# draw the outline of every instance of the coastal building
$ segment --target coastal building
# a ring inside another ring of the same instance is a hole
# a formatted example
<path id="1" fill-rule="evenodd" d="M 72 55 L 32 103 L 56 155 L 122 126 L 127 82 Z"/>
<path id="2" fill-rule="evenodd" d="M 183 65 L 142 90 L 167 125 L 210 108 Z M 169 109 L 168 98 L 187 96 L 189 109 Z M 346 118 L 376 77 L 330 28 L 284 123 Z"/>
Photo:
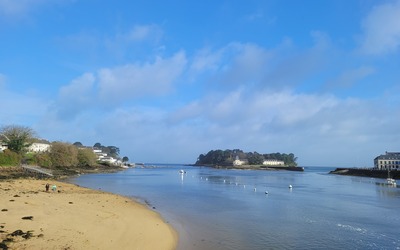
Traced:
<path id="1" fill-rule="evenodd" d="M 102 150 L 97 148 L 93 148 L 93 152 L 96 154 L 98 162 L 106 162 L 113 165 L 122 166 L 123 164 L 121 160 L 114 158 L 110 156 L 108 156 L 108 154 L 103 152 Z"/>
<path id="2" fill-rule="evenodd" d="M 102 160 L 104 158 L 108 156 L 106 152 L 105 154 L 101 149 L 94 148 L 93 151 L 96 155 L 98 159 L 98 160 Z"/>
<path id="3" fill-rule="evenodd" d="M 6 144 L 4 143 L 2 143 L 4 142 L 0 140 L 0 152 L 1 152 L 8 148 Z"/>
<path id="4" fill-rule="evenodd" d="M 285 165 L 283 161 L 278 160 L 274 159 L 268 159 L 263 161 L 263 165 L 272 166 L 283 166 Z"/>
<path id="5" fill-rule="evenodd" d="M 377 156 L 374 160 L 374 169 L 381 170 L 400 170 L 400 152 L 385 152 L 385 154 L 383 155 Z"/>
<path id="6" fill-rule="evenodd" d="M 235 166 L 239 166 L 243 165 L 247 163 L 248 162 L 244 160 L 240 160 L 238 156 L 236 156 L 234 162 L 233 160 L 233 165 Z"/>
<path id="7" fill-rule="evenodd" d="M 34 142 L 27 148 L 28 152 L 34 152 L 36 153 L 41 152 L 45 152 L 49 151 L 51 145 L 49 143 L 35 142 Z M 6 143 L 0 141 L 0 152 L 1 152 L 8 148 Z"/>

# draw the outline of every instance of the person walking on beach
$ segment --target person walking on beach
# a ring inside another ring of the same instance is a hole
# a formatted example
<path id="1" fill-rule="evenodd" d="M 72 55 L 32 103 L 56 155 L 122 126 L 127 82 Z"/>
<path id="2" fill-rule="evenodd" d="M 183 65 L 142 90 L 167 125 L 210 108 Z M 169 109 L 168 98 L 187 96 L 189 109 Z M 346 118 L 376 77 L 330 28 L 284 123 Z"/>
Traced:
<path id="1" fill-rule="evenodd" d="M 49 188 L 50 186 L 48 182 L 45 187 L 46 188 L 46 192 L 50 191 L 49 190 Z"/>
<path id="2" fill-rule="evenodd" d="M 55 192 L 57 187 L 56 187 L 55 183 L 52 187 L 52 191 Z"/>

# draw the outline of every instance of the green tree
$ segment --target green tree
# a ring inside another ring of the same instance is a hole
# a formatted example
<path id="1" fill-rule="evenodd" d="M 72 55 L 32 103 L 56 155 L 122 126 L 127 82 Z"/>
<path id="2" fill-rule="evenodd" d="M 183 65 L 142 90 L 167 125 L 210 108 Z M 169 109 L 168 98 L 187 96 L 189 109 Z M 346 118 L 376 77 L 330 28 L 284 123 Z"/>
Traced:
<path id="1" fill-rule="evenodd" d="M 36 164 L 42 167 L 48 168 L 52 167 L 52 164 L 50 154 L 47 152 L 41 152 L 43 153 L 39 153 L 35 154 L 33 158 L 35 163 Z"/>
<path id="2" fill-rule="evenodd" d="M 76 142 L 72 144 L 75 146 L 78 147 L 83 147 L 83 144 L 80 142 Z"/>
<path id="3" fill-rule="evenodd" d="M 93 151 L 93 150 L 86 148 L 82 148 L 78 150 L 77 158 L 78 160 L 78 166 L 85 167 L 92 167 L 96 165 L 97 156 L 96 155 Z"/>
<path id="4" fill-rule="evenodd" d="M 16 153 L 20 154 L 24 152 L 27 147 L 29 147 L 34 139 L 35 133 L 33 130 L 28 127 L 21 126 L 15 125 L 9 125 L 7 126 L 3 126 L 0 130 L 0 139 L 7 145 L 8 149 Z"/>
<path id="5" fill-rule="evenodd" d="M 120 149 L 118 147 L 114 146 L 109 146 L 107 147 L 109 151 L 109 153 L 108 154 L 113 157 L 116 158 L 119 156 Z"/>
<path id="6" fill-rule="evenodd" d="M 78 165 L 78 148 L 73 145 L 68 143 L 58 142 L 53 142 L 51 145 L 50 153 L 50 157 L 52 164 L 53 167 L 73 167 Z"/>
<path id="7" fill-rule="evenodd" d="M 263 155 L 260 154 L 256 152 L 252 153 L 249 153 L 248 156 L 248 163 L 251 165 L 262 165 L 264 160 L 264 159 Z"/>
<path id="8" fill-rule="evenodd" d="M 126 156 L 125 156 L 122 158 L 122 162 L 128 162 L 129 160 L 130 159 Z"/>
<path id="9" fill-rule="evenodd" d="M 230 150 L 224 150 L 226 151 L 220 150 L 210 150 L 206 155 L 200 154 L 196 162 L 196 164 L 215 165 L 220 165 L 218 166 L 225 165 L 231 165 L 233 162 L 233 152 Z"/>

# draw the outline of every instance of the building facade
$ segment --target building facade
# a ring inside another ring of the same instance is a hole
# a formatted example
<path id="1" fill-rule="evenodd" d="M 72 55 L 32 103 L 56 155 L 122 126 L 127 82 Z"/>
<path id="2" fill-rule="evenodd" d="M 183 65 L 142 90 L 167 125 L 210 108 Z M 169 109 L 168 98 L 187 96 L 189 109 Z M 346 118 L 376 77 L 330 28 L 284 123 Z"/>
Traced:
<path id="1" fill-rule="evenodd" d="M 381 170 L 400 170 L 400 152 L 387 152 L 383 155 L 377 156 L 374 160 L 374 169 Z"/>
<path id="2" fill-rule="evenodd" d="M 42 143 L 34 142 L 36 143 L 32 143 L 28 148 L 28 152 L 36 152 L 34 153 L 43 152 L 48 152 L 50 149 L 51 145 L 47 143 Z"/>
<path id="3" fill-rule="evenodd" d="M 268 159 L 263 161 L 263 165 L 272 166 L 284 166 L 284 162 L 279 160 L 273 159 Z"/>
<path id="4" fill-rule="evenodd" d="M 4 143 L 2 143 L 4 142 L 0 140 L 0 152 L 5 151 L 3 150 L 7 149 L 7 145 Z"/>

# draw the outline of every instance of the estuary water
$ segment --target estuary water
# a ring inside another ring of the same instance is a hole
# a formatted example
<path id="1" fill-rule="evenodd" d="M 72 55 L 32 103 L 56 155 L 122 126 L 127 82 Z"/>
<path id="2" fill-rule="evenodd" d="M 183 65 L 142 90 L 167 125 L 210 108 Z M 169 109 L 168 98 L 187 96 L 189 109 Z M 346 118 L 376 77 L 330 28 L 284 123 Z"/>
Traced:
<path id="1" fill-rule="evenodd" d="M 178 249 L 182 250 L 215 249 L 374 249 L 400 249 L 400 188 L 385 185 L 385 180 L 362 177 L 341 176 L 328 174 L 334 168 L 314 167 L 305 167 L 305 172 L 249 170 L 230 170 L 178 165 L 154 164 L 149 168 L 134 168 L 116 173 L 83 175 L 69 181 L 82 186 L 128 196 L 147 204 L 158 212 L 178 231 L 180 239 Z M 180 169 L 185 170 L 186 174 L 179 174 Z"/>

